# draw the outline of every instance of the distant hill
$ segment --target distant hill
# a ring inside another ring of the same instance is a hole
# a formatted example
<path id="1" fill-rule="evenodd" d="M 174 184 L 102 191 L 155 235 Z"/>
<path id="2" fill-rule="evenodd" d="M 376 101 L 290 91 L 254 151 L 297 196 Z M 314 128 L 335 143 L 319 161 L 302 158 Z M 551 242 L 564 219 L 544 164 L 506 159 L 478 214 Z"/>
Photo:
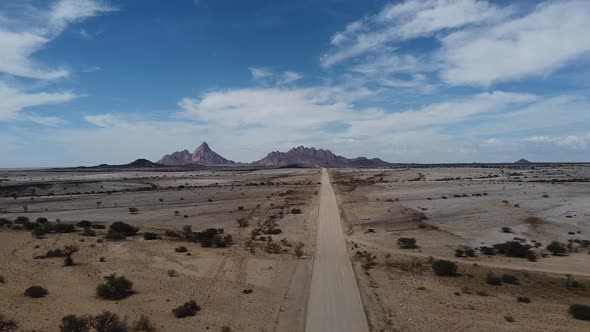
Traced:
<path id="1" fill-rule="evenodd" d="M 522 165 L 528 165 L 533 163 L 525 159 L 521 159 L 517 161 L 516 160 L 515 164 Z"/>
<path id="2" fill-rule="evenodd" d="M 353 166 L 386 165 L 387 163 L 379 159 L 368 159 L 364 157 L 349 159 L 335 154 L 331 151 L 327 149 L 317 149 L 313 147 L 298 146 L 286 152 L 275 151 L 270 153 L 265 157 L 250 164 L 256 166 L 263 166 L 282 167 L 290 165 L 316 166 L 333 165 L 349 165 Z"/>
<path id="3" fill-rule="evenodd" d="M 165 167 L 165 165 L 157 164 L 159 163 L 154 163 L 146 159 L 138 159 L 130 163 L 118 165 L 100 164 L 101 165 L 87 167 L 83 166 L 77 167 L 79 169 L 114 169 L 143 168 L 156 168 Z"/>
<path id="4" fill-rule="evenodd" d="M 223 157 L 210 149 L 207 142 L 203 142 L 192 154 L 188 150 L 178 151 L 164 156 L 157 162 L 160 164 L 170 166 L 177 166 L 195 164 L 206 166 L 235 165 L 236 163 Z"/>
<path id="5" fill-rule="evenodd" d="M 248 164 L 244 163 L 237 163 L 231 160 L 225 158 L 211 150 L 207 143 L 203 142 L 192 154 L 188 150 L 178 151 L 164 156 L 159 160 L 157 164 L 169 166 L 187 166 L 191 165 L 214 166 L 231 166 L 235 165 L 248 166 L 273 167 L 284 167 L 297 165 L 299 167 L 310 167 L 330 165 L 339 166 L 347 165 L 354 166 L 371 166 L 388 165 L 388 163 L 377 158 L 371 159 L 361 157 L 350 159 L 335 154 L 327 149 L 317 149 L 313 147 L 305 147 L 303 146 L 295 147 L 286 152 L 275 151 L 268 153 L 266 157 Z"/>

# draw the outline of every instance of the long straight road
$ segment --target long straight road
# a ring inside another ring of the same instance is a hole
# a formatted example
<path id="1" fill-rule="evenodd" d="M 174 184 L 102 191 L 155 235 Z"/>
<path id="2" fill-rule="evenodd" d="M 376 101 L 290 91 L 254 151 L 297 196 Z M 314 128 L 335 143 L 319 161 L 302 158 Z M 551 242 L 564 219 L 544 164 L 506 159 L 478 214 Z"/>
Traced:
<path id="1" fill-rule="evenodd" d="M 335 194 L 326 169 L 322 169 L 322 179 L 317 236 L 317 244 L 307 308 L 305 330 L 309 332 L 330 332 L 334 331 L 341 332 L 365 332 L 369 331 L 366 317 L 352 267 L 347 250 Z"/>

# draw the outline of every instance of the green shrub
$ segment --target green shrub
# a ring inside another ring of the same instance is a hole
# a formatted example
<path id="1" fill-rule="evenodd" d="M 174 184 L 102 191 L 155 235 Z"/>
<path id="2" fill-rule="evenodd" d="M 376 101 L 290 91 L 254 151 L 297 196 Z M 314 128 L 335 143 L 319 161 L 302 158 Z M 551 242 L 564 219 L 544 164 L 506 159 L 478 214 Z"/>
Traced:
<path id="1" fill-rule="evenodd" d="M 172 310 L 172 311 L 176 318 L 183 318 L 191 316 L 195 316 L 197 312 L 201 310 L 201 309 L 194 300 L 190 300 L 192 301 L 187 302 L 180 306 Z"/>
<path id="2" fill-rule="evenodd" d="M 13 222 L 11 220 L 4 218 L 0 218 L 0 227 L 7 225 L 12 225 Z"/>
<path id="3" fill-rule="evenodd" d="M 132 324 L 133 326 L 133 331 L 140 332 L 151 332 L 156 331 L 156 327 L 154 325 L 146 316 L 142 315 L 141 315 L 139 319 Z"/>
<path id="4" fill-rule="evenodd" d="M 86 332 L 90 331 L 90 320 L 88 317 L 84 316 L 79 317 L 75 315 L 69 315 L 62 318 L 62 321 L 60 327 L 60 332 Z"/>
<path id="5" fill-rule="evenodd" d="M 524 244 L 519 241 L 506 241 L 508 242 L 493 245 L 497 252 L 504 255 L 509 257 L 528 258 L 531 252 L 531 246 L 527 244 Z"/>
<path id="6" fill-rule="evenodd" d="M 455 250 L 455 256 L 458 257 L 463 257 L 465 252 L 464 251 L 462 248 L 459 248 Z"/>
<path id="7" fill-rule="evenodd" d="M 139 228 L 133 226 L 123 222 L 118 221 L 111 224 L 109 228 L 109 231 L 122 234 L 128 236 L 132 236 L 136 234 L 139 230 Z"/>
<path id="8" fill-rule="evenodd" d="M 499 286 L 503 285 L 502 284 L 502 278 L 499 277 L 492 274 L 489 274 L 486 278 L 486 283 L 490 285 Z"/>
<path id="9" fill-rule="evenodd" d="M 457 264 L 453 262 L 446 260 L 434 260 L 432 264 L 432 268 L 434 272 L 437 276 L 452 276 L 456 275 L 458 268 Z"/>
<path id="10" fill-rule="evenodd" d="M 464 254 L 465 252 L 465 256 L 470 257 L 476 257 L 476 253 L 474 249 L 470 248 L 466 248 L 468 249 L 465 249 Z"/>
<path id="11" fill-rule="evenodd" d="M 21 216 L 17 217 L 14 221 L 15 224 L 23 224 L 30 221 L 28 217 L 24 216 Z"/>
<path id="12" fill-rule="evenodd" d="M 104 237 L 109 240 L 115 241 L 119 241 L 126 240 L 127 236 L 125 234 L 121 233 L 112 230 L 108 230 L 107 235 Z"/>
<path id="13" fill-rule="evenodd" d="M 89 227 L 85 227 L 82 233 L 83 236 L 88 236 L 93 237 L 97 235 L 96 231 Z"/>
<path id="14" fill-rule="evenodd" d="M 517 285 L 520 283 L 519 278 L 514 275 L 510 274 L 503 274 L 501 278 L 502 280 L 502 282 L 509 284 Z"/>
<path id="15" fill-rule="evenodd" d="M 144 240 L 157 240 L 159 237 L 157 233 L 153 232 L 145 232 L 143 235 Z"/>
<path id="16" fill-rule="evenodd" d="M 75 231 L 75 226 L 72 224 L 66 224 L 56 223 L 53 227 L 54 231 L 57 233 L 71 233 Z"/>
<path id="17" fill-rule="evenodd" d="M 108 311 L 102 313 L 93 317 L 90 321 L 90 325 L 98 332 L 128 332 L 126 317 L 122 321 L 117 314 L 112 313 Z"/>
<path id="18" fill-rule="evenodd" d="M 18 327 L 18 326 L 14 320 L 10 319 L 10 320 L 5 318 L 4 316 L 0 315 L 0 331 L 4 332 L 8 332 L 15 331 Z"/>
<path id="19" fill-rule="evenodd" d="M 36 222 L 40 224 L 47 223 L 48 221 L 48 219 L 43 217 L 40 217 L 36 219 Z"/>
<path id="20" fill-rule="evenodd" d="M 40 227 L 37 227 L 31 231 L 32 236 L 38 239 L 43 238 L 47 233 L 44 228 Z"/>
<path id="21" fill-rule="evenodd" d="M 397 243 L 400 247 L 400 248 L 407 249 L 412 249 L 417 248 L 416 241 L 416 239 L 415 238 L 411 238 L 401 237 L 402 238 L 398 238 Z"/>
<path id="22" fill-rule="evenodd" d="M 590 306 L 586 305 L 578 304 L 572 304 L 569 309 L 570 314 L 575 318 L 577 319 L 584 320 L 590 320 Z"/>
<path id="23" fill-rule="evenodd" d="M 31 286 L 25 290 L 24 295 L 28 297 L 34 298 L 38 298 L 45 297 L 48 293 L 47 289 L 44 288 L 40 286 Z"/>
<path id="24" fill-rule="evenodd" d="M 77 227 L 82 228 L 88 228 L 92 226 L 92 223 L 87 220 L 83 220 L 79 222 L 76 225 Z"/>
<path id="25" fill-rule="evenodd" d="M 567 249 L 564 245 L 557 241 L 553 241 L 548 245 L 547 245 L 546 249 L 552 253 L 554 255 L 561 255 L 567 253 Z"/>
<path id="26" fill-rule="evenodd" d="M 175 252 L 179 253 L 183 253 L 188 252 L 188 249 L 184 246 L 180 246 L 176 248 L 175 247 Z"/>
<path id="27" fill-rule="evenodd" d="M 105 283 L 98 286 L 96 290 L 97 292 L 97 296 L 103 299 L 114 300 L 118 300 L 124 298 L 128 296 L 132 293 L 132 289 L 133 283 L 124 277 L 118 277 L 114 274 L 104 277 Z"/>

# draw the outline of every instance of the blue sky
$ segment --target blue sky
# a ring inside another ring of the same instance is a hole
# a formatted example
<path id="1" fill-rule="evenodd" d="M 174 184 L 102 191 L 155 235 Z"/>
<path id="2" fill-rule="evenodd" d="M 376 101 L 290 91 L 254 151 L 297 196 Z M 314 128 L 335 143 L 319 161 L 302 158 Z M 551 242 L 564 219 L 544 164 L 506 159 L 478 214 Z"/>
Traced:
<path id="1" fill-rule="evenodd" d="M 522 158 L 541 161 L 590 161 L 590 3 L 584 0 L 544 1 L 479 1 L 475 0 L 371 1 L 340 0 L 262 1 L 196 0 L 156 1 L 59 0 L 1 1 L 0 7 L 0 167 L 55 166 L 125 163 L 141 157 L 157 161 L 163 154 L 187 148 L 191 150 L 205 140 L 224 157 L 240 161 L 253 161 L 274 150 L 286 150 L 299 144 L 328 148 L 341 155 L 377 157 L 394 162 L 469 162 L 512 161 Z"/>

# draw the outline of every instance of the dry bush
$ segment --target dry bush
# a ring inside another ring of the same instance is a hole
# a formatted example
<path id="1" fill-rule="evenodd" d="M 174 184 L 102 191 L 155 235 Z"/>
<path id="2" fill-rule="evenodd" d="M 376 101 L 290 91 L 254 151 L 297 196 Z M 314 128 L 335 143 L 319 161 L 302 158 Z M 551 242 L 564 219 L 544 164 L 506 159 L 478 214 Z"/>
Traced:
<path id="1" fill-rule="evenodd" d="M 31 286 L 25 290 L 24 295 L 28 297 L 35 298 L 40 298 L 45 297 L 48 293 L 47 289 L 44 288 L 40 286 Z"/>
<path id="2" fill-rule="evenodd" d="M 103 299 L 113 300 L 117 300 L 122 299 L 132 294 L 132 289 L 133 283 L 124 277 L 122 276 L 118 277 L 114 274 L 104 277 L 105 283 L 98 286 L 96 290 L 97 296 Z"/>
<path id="3" fill-rule="evenodd" d="M 282 248 L 280 244 L 275 242 L 268 242 L 265 249 L 267 253 L 275 254 L 279 254 L 282 252 Z"/>
<path id="4" fill-rule="evenodd" d="M 4 316 L 0 315 L 0 331 L 4 332 L 8 332 L 15 331 L 18 327 L 18 326 L 14 320 L 10 319 L 6 319 Z"/>
<path id="5" fill-rule="evenodd" d="M 402 238 L 398 238 L 397 243 L 402 249 L 413 249 L 418 247 L 416 243 L 416 239 L 415 238 L 411 238 L 401 237 Z"/>
<path id="6" fill-rule="evenodd" d="M 294 252 L 297 258 L 301 258 L 305 253 L 303 247 L 304 249 L 304 244 L 301 242 L 299 242 L 295 245 Z"/>
<path id="7" fill-rule="evenodd" d="M 187 302 L 180 306 L 172 310 L 172 311 L 176 318 L 183 318 L 191 316 L 195 316 L 201 309 L 194 300 L 190 300 L 192 301 Z"/>
<path id="8" fill-rule="evenodd" d="M 457 264 L 453 262 L 446 260 L 434 260 L 432 263 L 432 268 L 434 272 L 437 276 L 452 276 L 456 275 L 458 268 Z"/>
<path id="9" fill-rule="evenodd" d="M 249 223 L 247 219 L 248 218 L 242 217 L 238 218 L 237 218 L 236 222 L 238 223 L 239 227 L 248 227 L 249 225 Z"/>
<path id="10" fill-rule="evenodd" d="M 117 314 L 112 313 L 108 311 L 104 311 L 104 312 L 91 318 L 90 321 L 90 325 L 98 332 L 128 332 L 127 319 L 126 317 L 121 320 Z"/>
<path id="11" fill-rule="evenodd" d="M 133 325 L 133 331 L 138 332 L 151 332 L 156 331 L 156 327 L 155 326 L 146 316 L 142 315 L 141 315 L 139 319 L 133 322 L 132 327 Z"/>
<path id="12" fill-rule="evenodd" d="M 59 326 L 60 332 L 86 332 L 90 331 L 90 318 L 85 316 L 68 315 L 62 318 L 61 325 Z"/>

